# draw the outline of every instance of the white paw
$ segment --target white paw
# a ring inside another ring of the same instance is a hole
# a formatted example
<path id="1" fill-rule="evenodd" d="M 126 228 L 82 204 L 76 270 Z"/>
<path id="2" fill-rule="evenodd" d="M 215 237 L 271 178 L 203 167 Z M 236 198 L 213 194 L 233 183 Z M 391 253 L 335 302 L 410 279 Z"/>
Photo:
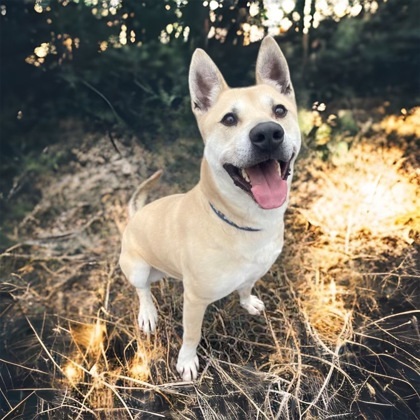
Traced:
<path id="1" fill-rule="evenodd" d="M 265 308 L 265 306 L 263 302 L 254 295 L 250 295 L 249 298 L 241 300 L 240 302 L 241 306 L 247 310 L 251 315 L 259 315 Z"/>
<path id="2" fill-rule="evenodd" d="M 198 357 L 194 351 L 193 355 L 188 356 L 184 356 L 182 347 L 177 362 L 176 368 L 178 372 L 184 381 L 192 381 L 196 379 L 198 375 L 199 362 Z"/>
<path id="3" fill-rule="evenodd" d="M 157 322 L 157 311 L 153 303 L 149 303 L 145 304 L 144 303 L 140 305 L 140 309 L 138 318 L 139 326 L 142 331 L 146 333 L 152 333 L 155 331 Z"/>

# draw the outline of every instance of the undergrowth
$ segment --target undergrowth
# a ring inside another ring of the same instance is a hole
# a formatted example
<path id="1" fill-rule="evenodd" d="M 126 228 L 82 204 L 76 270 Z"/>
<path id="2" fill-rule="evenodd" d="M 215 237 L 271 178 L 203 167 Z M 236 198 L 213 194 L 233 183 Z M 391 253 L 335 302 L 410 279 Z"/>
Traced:
<path id="1" fill-rule="evenodd" d="M 170 151 L 166 146 L 159 154 L 144 150 L 132 139 L 117 139 L 119 155 L 107 139 L 92 135 L 72 149 L 72 160 L 52 173 L 32 180 L 43 196 L 31 212 L 9 229 L 9 239 L 15 243 L 1 254 L 0 346 L 2 418 L 111 418 L 296 419 L 360 418 L 373 419 L 415 419 L 419 409 L 419 273 L 417 252 L 419 229 L 418 170 L 413 161 L 417 131 L 408 129 L 407 117 L 388 117 L 367 125 L 355 119 L 360 131 L 348 142 L 342 131 L 331 131 L 321 144 L 307 144 L 298 163 L 286 223 L 285 249 L 278 261 L 255 289 L 267 307 L 262 317 L 251 317 L 240 307 L 234 294 L 211 306 L 206 314 L 199 354 L 202 369 L 195 383 L 180 382 L 174 366 L 182 335 L 182 285 L 167 278 L 152 288 L 160 316 L 157 334 L 149 336 L 140 333 L 136 324 L 138 304 L 134 291 L 118 269 L 119 240 L 126 221 L 126 203 L 137 183 L 158 168 L 166 168 L 162 184 L 155 190 L 152 198 L 189 189 L 198 178 L 199 161 L 188 154 L 189 144 L 196 154 L 197 140 L 180 138 Z M 316 113 L 307 113 L 307 143 L 317 139 Z M 415 120 L 420 110 L 414 108 L 408 116 Z M 336 119 L 325 117 L 323 124 L 335 124 Z M 346 141 L 345 151 L 337 144 Z M 182 167 L 186 177 L 178 176 Z"/>

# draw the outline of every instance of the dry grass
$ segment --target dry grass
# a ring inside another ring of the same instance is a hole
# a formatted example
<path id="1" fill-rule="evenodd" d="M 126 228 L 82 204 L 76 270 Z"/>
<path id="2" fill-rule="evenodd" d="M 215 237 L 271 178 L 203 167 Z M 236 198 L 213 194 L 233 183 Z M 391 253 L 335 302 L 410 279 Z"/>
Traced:
<path id="1" fill-rule="evenodd" d="M 300 161 L 287 220 L 286 246 L 282 257 L 256 289 L 268 308 L 263 317 L 251 317 L 241 309 L 234 295 L 210 307 L 204 323 L 204 336 L 199 349 L 202 369 L 197 383 L 180 383 L 174 367 L 181 340 L 181 285 L 166 279 L 153 287 L 160 317 L 157 335 L 141 335 L 136 325 L 138 302 L 117 266 L 120 235 L 126 220 L 125 204 L 137 181 L 159 167 L 167 167 L 163 183 L 155 192 L 156 196 L 192 187 L 192 175 L 184 185 L 170 185 L 173 168 L 191 164 L 188 156 L 158 155 L 146 152 L 127 139 L 118 145 L 124 156 L 117 156 L 106 139 L 92 138 L 77 147 L 74 160 L 53 179 L 50 175 L 36 180 L 44 198 L 16 229 L 16 245 L 0 256 L 4 275 L 0 293 L 1 338 L 3 418 L 30 418 L 36 414 L 42 418 L 100 418 L 133 419 L 139 418 L 268 419 L 378 418 L 391 410 L 395 418 L 417 418 L 419 382 L 418 271 L 416 248 L 419 233 L 418 174 L 411 161 L 413 140 L 392 142 L 396 121 L 391 131 L 380 125 L 354 144 L 345 155 L 335 157 L 334 163 L 324 161 L 313 151 L 306 151 Z M 190 170 L 198 173 L 198 164 Z"/>

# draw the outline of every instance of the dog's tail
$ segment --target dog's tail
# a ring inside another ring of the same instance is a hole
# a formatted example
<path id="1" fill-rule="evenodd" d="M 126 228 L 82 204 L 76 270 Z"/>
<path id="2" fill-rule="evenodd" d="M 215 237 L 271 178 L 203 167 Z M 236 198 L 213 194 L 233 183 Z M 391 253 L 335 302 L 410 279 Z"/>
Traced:
<path id="1" fill-rule="evenodd" d="M 158 170 L 151 176 L 143 182 L 139 186 L 132 196 L 129 202 L 128 207 L 129 217 L 132 218 L 136 212 L 138 210 L 143 207 L 147 199 L 148 194 L 151 188 L 157 183 L 163 172 L 162 170 Z"/>

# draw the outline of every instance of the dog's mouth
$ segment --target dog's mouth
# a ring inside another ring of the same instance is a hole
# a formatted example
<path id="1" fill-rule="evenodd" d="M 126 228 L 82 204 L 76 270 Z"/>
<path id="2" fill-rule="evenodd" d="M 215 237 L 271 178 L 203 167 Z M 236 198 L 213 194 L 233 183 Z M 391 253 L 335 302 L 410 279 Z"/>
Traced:
<path id="1" fill-rule="evenodd" d="M 290 174 L 290 167 L 294 154 L 288 162 L 272 160 L 274 159 L 267 160 L 246 168 L 239 168 L 231 164 L 224 164 L 223 166 L 232 179 L 234 184 L 249 194 L 260 207 L 264 209 L 273 209 L 282 206 L 286 200 L 288 191 L 287 184 L 287 179 Z"/>

